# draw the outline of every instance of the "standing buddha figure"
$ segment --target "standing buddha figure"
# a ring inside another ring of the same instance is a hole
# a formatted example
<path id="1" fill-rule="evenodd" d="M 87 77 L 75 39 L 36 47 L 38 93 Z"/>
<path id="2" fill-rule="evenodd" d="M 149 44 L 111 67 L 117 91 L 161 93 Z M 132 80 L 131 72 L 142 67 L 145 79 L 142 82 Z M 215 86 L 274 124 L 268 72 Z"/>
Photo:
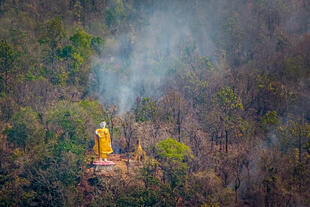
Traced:
<path id="1" fill-rule="evenodd" d="M 99 157 L 99 161 L 107 161 L 107 155 L 113 152 L 113 150 L 111 146 L 111 141 L 110 134 L 108 128 L 106 128 L 106 122 L 102 122 L 99 124 L 100 128 L 96 129 L 95 134 L 95 144 L 93 148 L 96 155 L 97 154 Z"/>

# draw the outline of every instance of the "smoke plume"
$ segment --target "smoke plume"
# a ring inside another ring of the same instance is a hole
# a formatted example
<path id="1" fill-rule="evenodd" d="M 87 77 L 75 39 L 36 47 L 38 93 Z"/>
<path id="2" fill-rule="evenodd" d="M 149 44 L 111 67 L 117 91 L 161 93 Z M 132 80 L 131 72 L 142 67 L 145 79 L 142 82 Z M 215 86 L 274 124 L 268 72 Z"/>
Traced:
<path id="1" fill-rule="evenodd" d="M 143 24 L 134 22 L 138 20 L 129 21 L 125 30 L 118 35 L 114 35 L 105 39 L 105 47 L 101 57 L 93 59 L 93 72 L 91 75 L 91 89 L 96 95 L 101 103 L 106 104 L 116 104 L 122 113 L 132 109 L 137 97 L 156 97 L 160 96 L 162 92 L 160 88 L 171 70 L 178 70 L 174 66 L 178 61 L 182 61 L 182 57 L 188 48 L 202 55 L 207 55 L 211 45 L 208 36 L 206 27 L 199 27 L 190 10 L 186 10 L 185 6 L 173 6 L 169 5 L 170 10 L 163 5 L 156 7 L 152 7 L 143 17 Z M 201 32 L 196 30 L 200 28 Z"/>

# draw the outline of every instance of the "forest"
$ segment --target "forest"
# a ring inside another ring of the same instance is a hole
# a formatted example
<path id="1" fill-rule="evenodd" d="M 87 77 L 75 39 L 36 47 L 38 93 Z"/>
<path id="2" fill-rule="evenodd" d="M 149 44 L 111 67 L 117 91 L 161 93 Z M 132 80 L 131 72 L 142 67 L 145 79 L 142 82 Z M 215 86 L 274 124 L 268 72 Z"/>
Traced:
<path id="1" fill-rule="evenodd" d="M 0 206 L 46 206 L 135 207 L 157 206 L 170 207 L 213 207 L 228 206 L 303 207 L 310 206 L 310 0 L 304 0 L 0 0 Z M 124 160 L 125 171 L 119 168 L 108 175 L 95 172 L 92 162 L 96 157 L 93 151 L 95 131 L 104 119 L 110 132 L 113 151 L 109 158 L 117 157 Z M 146 154 L 141 161 L 132 161 L 140 145 Z"/>

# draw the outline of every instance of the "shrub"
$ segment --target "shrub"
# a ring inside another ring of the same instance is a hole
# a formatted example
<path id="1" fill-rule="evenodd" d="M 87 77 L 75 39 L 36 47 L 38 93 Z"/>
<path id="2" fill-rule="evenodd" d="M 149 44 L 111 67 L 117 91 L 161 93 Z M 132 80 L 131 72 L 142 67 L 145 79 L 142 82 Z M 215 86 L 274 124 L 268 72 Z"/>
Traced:
<path id="1" fill-rule="evenodd" d="M 37 113 L 27 106 L 26 108 L 23 108 L 13 116 L 12 121 L 12 127 L 8 129 L 7 130 L 8 140 L 16 146 L 18 147 L 29 148 L 33 147 L 35 145 L 39 144 L 44 141 L 44 129 L 41 123 Z"/>

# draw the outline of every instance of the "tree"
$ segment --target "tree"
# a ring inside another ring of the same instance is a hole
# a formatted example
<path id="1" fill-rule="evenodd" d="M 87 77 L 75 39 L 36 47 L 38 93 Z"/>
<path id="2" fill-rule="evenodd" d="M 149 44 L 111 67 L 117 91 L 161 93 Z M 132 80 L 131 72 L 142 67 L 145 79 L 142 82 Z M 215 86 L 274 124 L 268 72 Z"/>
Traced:
<path id="1" fill-rule="evenodd" d="M 264 114 L 261 118 L 261 127 L 266 130 L 268 130 L 272 129 L 272 127 L 276 126 L 281 123 L 280 122 L 277 112 L 278 111 L 267 111 L 266 114 Z"/>
<path id="2" fill-rule="evenodd" d="M 288 123 L 279 127 L 277 132 L 280 137 L 281 135 L 282 147 L 282 151 L 285 152 L 296 149 L 298 150 L 298 162 L 300 163 L 302 162 L 305 155 L 306 144 L 308 140 L 309 137 L 310 139 L 310 124 L 306 121 L 302 119 L 298 119 L 300 120 L 292 120 L 288 121 Z"/>
<path id="3" fill-rule="evenodd" d="M 25 149 L 29 150 L 36 145 L 40 144 L 44 142 L 44 129 L 42 124 L 37 113 L 30 108 L 27 107 L 22 109 L 13 116 L 12 121 L 12 127 L 8 129 L 7 130 L 6 132 L 8 136 L 8 140 L 13 143 L 17 147 L 21 147 Z"/>
<path id="4" fill-rule="evenodd" d="M 127 154 L 127 170 L 129 173 L 129 162 L 131 149 L 133 145 L 132 146 L 135 137 L 136 129 L 136 125 L 134 116 L 132 113 L 128 112 L 129 113 L 126 113 L 124 117 L 121 121 L 121 124 L 123 133 L 125 140 L 125 151 Z"/>
<path id="5" fill-rule="evenodd" d="M 240 64 L 241 48 L 241 42 L 243 35 L 243 33 L 239 18 L 241 18 L 236 14 L 238 13 L 236 13 L 226 18 L 223 24 L 222 29 L 223 32 L 221 32 L 222 37 L 220 43 L 222 46 L 226 51 L 230 65 L 234 68 L 239 66 Z"/>
<path id="6" fill-rule="evenodd" d="M 219 92 L 214 95 L 212 100 L 213 108 L 210 114 L 209 118 L 216 126 L 221 128 L 225 135 L 225 151 L 228 152 L 229 136 L 236 135 L 240 134 L 240 130 L 239 126 L 241 121 L 241 113 L 243 110 L 243 106 L 241 100 L 233 90 L 229 87 L 224 87 L 219 90 Z"/>
<path id="7" fill-rule="evenodd" d="M 173 123 L 175 127 L 174 129 L 176 132 L 178 139 L 179 143 L 181 140 L 181 136 L 185 112 L 185 102 L 182 96 L 178 91 L 174 90 L 167 92 L 163 100 L 159 103 L 158 110 L 159 115 L 161 120 L 169 123 Z"/>
<path id="8" fill-rule="evenodd" d="M 151 100 L 153 99 L 147 98 L 142 98 L 142 101 L 141 99 L 137 99 L 137 105 L 134 112 L 135 112 L 136 120 L 138 122 L 150 121 L 150 120 L 154 119 L 157 108 L 155 102 Z"/>
<path id="9" fill-rule="evenodd" d="M 40 45 L 41 44 L 45 44 L 48 46 L 43 50 L 46 54 L 45 59 L 44 59 L 47 64 L 51 64 L 52 69 L 55 69 L 53 68 L 54 66 L 53 65 L 57 58 L 57 50 L 61 47 L 63 39 L 67 36 L 65 32 L 64 27 L 62 20 L 58 17 L 57 17 L 47 21 L 43 26 L 41 36 L 39 40 Z"/>
<path id="10" fill-rule="evenodd" d="M 306 120 L 302 119 L 296 120 L 289 120 L 286 124 L 279 127 L 277 133 L 280 138 L 280 149 L 283 154 L 287 154 L 292 165 L 293 172 L 291 172 L 294 182 L 291 182 L 298 187 L 298 192 L 302 192 L 310 181 L 306 175 L 306 170 L 309 166 L 307 155 L 307 144 L 309 140 L 310 136 L 310 124 Z"/>
<path id="11" fill-rule="evenodd" d="M 1 80 L 0 87 L 0 92 L 4 91 L 5 93 L 8 92 L 9 86 L 8 87 L 9 74 L 14 72 L 14 65 L 16 58 L 17 54 L 7 42 L 6 40 L 1 40 L 0 43 L 0 82 Z"/>
<path id="12" fill-rule="evenodd" d="M 63 47 L 57 50 L 57 54 L 60 59 L 66 63 L 66 71 L 68 74 L 68 83 L 73 84 L 86 84 L 88 80 L 89 66 L 88 64 L 89 58 L 94 52 L 94 51 L 100 54 L 100 52 L 103 47 L 104 42 L 102 38 L 98 37 L 94 37 L 89 34 L 82 29 L 78 29 L 70 38 L 70 43 Z"/>
<path id="13" fill-rule="evenodd" d="M 81 5 L 80 1 L 78 0 L 76 0 L 73 7 L 73 11 L 74 17 L 78 25 L 79 24 L 80 26 L 81 22 L 81 16 L 83 8 Z"/>
<path id="14" fill-rule="evenodd" d="M 117 27 L 121 22 L 124 19 L 125 15 L 125 11 L 126 11 L 122 0 L 113 0 L 115 1 L 111 1 L 109 7 L 106 8 L 105 15 L 105 22 L 107 26 L 112 27 Z"/>
<path id="15" fill-rule="evenodd" d="M 178 196 L 184 195 L 186 193 L 188 174 L 188 164 L 193 157 L 190 147 L 171 138 L 169 138 L 159 142 L 155 147 L 155 158 L 160 162 L 160 167 L 163 171 L 163 176 L 164 182 L 167 182 L 169 184 L 171 192 L 173 193 L 173 197 L 178 201 Z"/>
<path id="16" fill-rule="evenodd" d="M 92 117 L 93 116 L 90 112 L 85 110 L 85 103 L 76 103 L 72 104 L 67 101 L 60 101 L 53 106 L 47 111 L 46 118 L 47 131 L 46 140 L 57 140 L 56 144 L 55 142 L 53 153 L 56 155 L 60 156 L 63 151 L 70 152 L 74 153 L 78 157 L 80 161 L 84 159 L 84 154 L 87 149 L 91 147 L 90 144 L 93 139 L 94 135 L 94 131 L 96 126 Z"/>
<path id="17" fill-rule="evenodd" d="M 53 84 L 56 85 L 60 84 L 60 85 L 64 84 L 67 78 L 66 75 L 67 75 L 65 70 L 63 66 L 61 66 L 57 52 L 62 46 L 64 39 L 66 36 L 63 23 L 61 19 L 57 16 L 56 18 L 48 20 L 43 26 L 40 37 L 40 39 L 38 40 L 41 45 L 46 45 L 46 46 L 43 50 L 43 61 L 45 65 L 47 71 L 48 77 Z"/>
<path id="18" fill-rule="evenodd" d="M 111 141 L 112 147 L 113 145 L 113 141 L 115 133 L 114 133 L 116 126 L 118 118 L 117 115 L 117 109 L 116 105 L 111 106 L 113 107 L 108 108 L 108 109 L 105 114 L 105 119 L 108 124 L 108 125 L 110 129 Z"/>

